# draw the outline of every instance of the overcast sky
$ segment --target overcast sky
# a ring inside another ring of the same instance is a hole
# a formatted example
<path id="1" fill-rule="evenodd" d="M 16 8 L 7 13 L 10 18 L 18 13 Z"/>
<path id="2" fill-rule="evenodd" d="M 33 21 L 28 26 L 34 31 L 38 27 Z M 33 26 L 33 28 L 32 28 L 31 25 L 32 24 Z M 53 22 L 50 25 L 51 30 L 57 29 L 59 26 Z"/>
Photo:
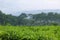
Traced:
<path id="1" fill-rule="evenodd" d="M 60 0 L 0 0 L 0 10 L 1 10 L 6 13 L 11 12 L 17 11 L 22 10 L 20 11 L 25 10 L 36 10 L 49 9 L 60 9 Z"/>

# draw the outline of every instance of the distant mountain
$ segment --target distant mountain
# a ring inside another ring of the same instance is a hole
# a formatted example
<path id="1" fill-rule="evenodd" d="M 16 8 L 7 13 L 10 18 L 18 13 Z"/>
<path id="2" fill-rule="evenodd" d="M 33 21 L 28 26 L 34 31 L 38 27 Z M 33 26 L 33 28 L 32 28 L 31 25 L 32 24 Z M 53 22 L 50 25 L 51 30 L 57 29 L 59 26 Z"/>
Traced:
<path id="1" fill-rule="evenodd" d="M 60 10 L 34 10 L 30 11 L 25 11 L 25 13 L 34 13 L 32 14 L 44 12 L 46 13 L 51 12 L 55 12 L 60 13 Z"/>
<path id="2" fill-rule="evenodd" d="M 50 12 L 54 12 L 55 14 L 55 12 L 60 13 L 60 9 L 55 9 L 57 10 L 37 10 L 25 11 L 18 11 L 11 14 L 16 16 L 20 15 L 22 13 L 31 14 L 35 14 L 43 12 L 46 13 Z"/>

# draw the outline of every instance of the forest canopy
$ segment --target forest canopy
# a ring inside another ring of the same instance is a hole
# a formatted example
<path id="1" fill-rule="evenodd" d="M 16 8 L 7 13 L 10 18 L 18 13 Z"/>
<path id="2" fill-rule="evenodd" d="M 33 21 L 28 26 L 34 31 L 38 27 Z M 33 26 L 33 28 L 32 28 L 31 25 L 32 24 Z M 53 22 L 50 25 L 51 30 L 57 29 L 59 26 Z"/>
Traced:
<path id="1" fill-rule="evenodd" d="M 20 26 L 21 25 L 33 26 L 38 25 L 52 25 L 52 24 L 56 25 L 60 25 L 60 14 L 58 13 L 51 12 L 45 13 L 43 12 L 35 14 L 30 14 L 22 13 L 18 16 L 15 16 L 11 14 L 5 15 L 7 14 L 4 14 L 1 10 L 0 13 L 0 25 L 15 25 L 13 26 L 18 25 Z"/>

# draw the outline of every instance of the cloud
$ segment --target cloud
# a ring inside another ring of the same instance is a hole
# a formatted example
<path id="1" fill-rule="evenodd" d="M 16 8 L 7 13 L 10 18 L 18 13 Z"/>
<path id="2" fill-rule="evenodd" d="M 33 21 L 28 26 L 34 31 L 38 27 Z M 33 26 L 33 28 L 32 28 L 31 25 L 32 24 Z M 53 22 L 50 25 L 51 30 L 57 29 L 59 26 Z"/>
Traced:
<path id="1" fill-rule="evenodd" d="M 4 11 L 5 12 L 12 12 L 20 10 L 35 10 L 48 9 L 60 9 L 60 0 L 0 0 L 0 10 Z"/>

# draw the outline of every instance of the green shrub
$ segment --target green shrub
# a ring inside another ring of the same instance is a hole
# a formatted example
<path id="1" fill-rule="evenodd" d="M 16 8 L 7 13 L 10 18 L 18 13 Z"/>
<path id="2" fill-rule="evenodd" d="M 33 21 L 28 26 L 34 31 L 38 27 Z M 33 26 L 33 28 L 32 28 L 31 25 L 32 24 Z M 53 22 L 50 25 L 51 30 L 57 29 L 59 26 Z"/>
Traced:
<path id="1" fill-rule="evenodd" d="M 40 26 L 32 27 L 34 26 L 30 27 L 20 26 L 21 27 L 17 26 L 19 27 L 12 26 L 8 26 L 10 27 L 6 26 L 2 27 L 4 26 L 0 26 L 0 40 L 60 40 L 60 26 Z"/>
<path id="2" fill-rule="evenodd" d="M 20 40 L 20 36 L 17 34 L 15 34 L 17 33 L 12 31 L 10 32 L 1 32 L 0 35 L 1 40 Z"/>

